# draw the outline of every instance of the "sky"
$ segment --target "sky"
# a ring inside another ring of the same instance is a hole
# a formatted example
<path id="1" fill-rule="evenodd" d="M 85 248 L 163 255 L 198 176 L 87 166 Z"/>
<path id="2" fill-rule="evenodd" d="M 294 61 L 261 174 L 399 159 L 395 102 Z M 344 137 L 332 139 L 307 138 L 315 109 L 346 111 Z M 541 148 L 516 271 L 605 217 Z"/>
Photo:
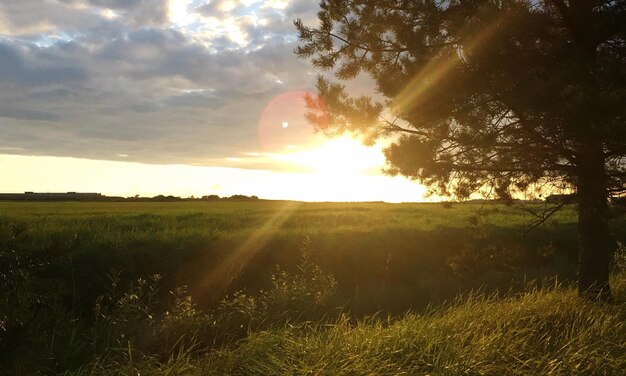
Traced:
<path id="1" fill-rule="evenodd" d="M 316 133 L 305 120 L 304 93 L 315 93 L 314 83 L 318 73 L 309 62 L 298 59 L 293 52 L 298 40 L 292 20 L 299 18 L 307 24 L 316 24 L 317 1 L 307 0 L 0 0 L 0 169 L 4 177 L 0 182 L 0 192 L 38 191 L 42 192 L 85 191 L 126 196 L 168 194 L 183 196 L 213 194 L 253 194 L 263 198 L 315 201 L 424 201 L 424 187 L 403 178 L 382 176 L 384 142 L 369 148 L 349 136 L 331 139 Z M 351 84 L 351 90 L 368 93 L 372 85 L 364 78 Z"/>

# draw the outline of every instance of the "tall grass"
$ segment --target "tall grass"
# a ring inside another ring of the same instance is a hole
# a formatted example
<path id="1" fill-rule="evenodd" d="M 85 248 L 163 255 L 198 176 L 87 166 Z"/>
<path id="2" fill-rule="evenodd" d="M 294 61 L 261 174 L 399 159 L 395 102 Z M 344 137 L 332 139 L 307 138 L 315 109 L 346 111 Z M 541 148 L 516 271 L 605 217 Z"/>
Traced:
<path id="1" fill-rule="evenodd" d="M 353 313 L 368 314 L 382 309 L 399 312 L 452 298 L 461 290 L 488 286 L 501 289 L 528 279 L 557 275 L 562 279 L 574 279 L 576 270 L 576 215 L 574 207 L 568 206 L 542 226 L 524 237 L 520 236 L 533 218 L 524 208 L 493 205 L 455 204 L 448 209 L 439 204 L 331 203 L 292 203 L 259 201 L 247 203 L 218 202 L 148 203 L 0 203 L 0 243 L 9 237 L 10 224 L 18 223 L 27 229 L 20 239 L 21 248 L 63 255 L 51 267 L 47 275 L 68 289 L 62 294 L 71 295 L 77 310 L 88 310 L 93 300 L 102 293 L 108 281 L 102 276 L 114 269 L 122 272 L 121 277 L 126 283 L 141 275 L 161 274 L 167 290 L 187 284 L 198 304 L 206 308 L 220 300 L 224 293 L 232 293 L 243 288 L 270 288 L 267 277 L 278 263 L 289 271 L 296 269 L 298 244 L 308 235 L 316 251 L 315 262 L 335 275 L 339 283 L 339 295 L 341 302 L 350 301 Z M 253 242 L 244 257 L 230 259 L 234 250 L 240 249 L 257 230 L 266 227 L 271 234 L 264 242 Z M 611 221 L 615 240 L 626 242 L 625 218 L 621 216 Z M 272 224 L 270 219 L 288 207 L 290 213 L 284 220 Z M 209 275 L 213 284 L 204 283 Z"/>
<path id="2" fill-rule="evenodd" d="M 332 324 L 307 323 L 251 333 L 242 341 L 220 350 L 200 355 L 182 351 L 163 363 L 149 357 L 140 363 L 125 362 L 109 364 L 94 364 L 76 374 L 83 375 L 337 375 L 623 375 L 626 371 L 626 275 L 613 280 L 618 302 L 610 304 L 579 299 L 574 290 L 559 285 L 548 288 L 536 289 L 504 299 L 479 293 L 469 295 L 444 308 L 434 309 L 424 314 L 409 313 L 400 318 L 369 317 L 355 322 L 344 316 Z"/>
<path id="3" fill-rule="evenodd" d="M 615 304 L 580 301 L 569 287 L 575 272 L 576 236 L 574 207 L 570 207 L 525 237 L 520 236 L 531 219 L 526 209 L 496 205 L 341 204 L 254 203 L 0 203 L 0 286 L 5 293 L 0 299 L 0 374 L 156 375 L 267 374 L 477 374 L 624 374 L 626 282 L 623 246 L 614 267 Z M 626 242 L 624 216 L 612 219 L 615 242 Z M 563 284 L 542 283 L 531 289 L 526 280 L 557 276 Z M 302 239 L 310 235 L 313 253 L 299 253 Z M 159 273 L 163 278 L 137 278 Z M 475 288 L 483 292 L 468 295 Z"/>

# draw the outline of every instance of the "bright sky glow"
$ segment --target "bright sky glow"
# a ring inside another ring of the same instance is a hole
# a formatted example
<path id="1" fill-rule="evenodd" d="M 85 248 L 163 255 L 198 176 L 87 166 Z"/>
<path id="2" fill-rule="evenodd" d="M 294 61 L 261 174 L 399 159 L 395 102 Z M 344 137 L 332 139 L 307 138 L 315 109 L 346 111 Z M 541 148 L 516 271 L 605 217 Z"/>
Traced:
<path id="1" fill-rule="evenodd" d="M 16 178 L 3 180 L 2 191 L 11 192 L 37 191 L 42 192 L 97 192 L 109 195 L 131 196 L 137 194 L 144 196 L 173 195 L 184 197 L 217 194 L 223 197 L 237 194 L 254 195 L 268 199 L 286 199 L 308 201 L 381 201 L 396 202 L 423 201 L 423 188 L 403 178 L 353 173 L 343 174 L 336 170 L 304 173 L 296 173 L 230 168 L 177 165 L 150 165 L 126 162 L 103 161 L 71 158 L 0 155 L 0 169 L 5 174 Z"/>
<path id="2" fill-rule="evenodd" d="M 290 1 L 282 0 L 270 0 L 264 2 L 263 7 L 269 8 L 280 9 L 284 9 L 288 6 L 289 2 Z"/>
<path id="3" fill-rule="evenodd" d="M 319 4 L 310 0 L 166 0 L 161 2 L 80 0 L 62 1 L 21 0 L 0 2 L 0 147 L 0 169 L 7 178 L 0 181 L 0 192 L 39 191 L 43 192 L 92 191 L 121 196 L 170 194 L 180 196 L 216 194 L 223 196 L 237 194 L 256 195 L 263 198 L 315 201 L 423 201 L 424 188 L 406 179 L 383 176 L 380 171 L 385 162 L 381 145 L 367 147 L 349 136 L 331 139 L 315 133 L 305 119 L 304 93 L 314 93 L 316 73 L 309 62 L 298 60 L 292 52 L 298 40 L 292 22 L 297 17 L 308 23 L 315 22 Z M 371 89 L 371 82 L 356 82 L 354 88 L 359 94 Z"/>
<path id="4" fill-rule="evenodd" d="M 171 22 L 178 27 L 183 28 L 195 22 L 198 18 L 195 14 L 188 11 L 193 2 L 192 0 L 169 0 L 169 17 Z"/>
<path id="5" fill-rule="evenodd" d="M 365 147 L 357 140 L 347 137 L 344 137 L 327 140 L 316 147 L 297 152 L 290 153 L 277 156 L 277 160 L 284 160 L 313 170 L 322 175 L 339 175 L 352 176 L 378 174 L 384 165 L 385 160 L 380 147 Z"/>

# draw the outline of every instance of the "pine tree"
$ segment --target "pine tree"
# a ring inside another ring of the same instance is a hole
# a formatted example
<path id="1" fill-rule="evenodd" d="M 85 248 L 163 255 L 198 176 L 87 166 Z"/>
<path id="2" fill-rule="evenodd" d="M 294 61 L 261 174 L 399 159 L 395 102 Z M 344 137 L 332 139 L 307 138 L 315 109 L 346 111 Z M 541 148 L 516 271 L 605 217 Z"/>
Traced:
<path id="1" fill-rule="evenodd" d="M 610 298 L 609 263 L 611 243 L 608 222 L 608 195 L 626 192 L 626 133 L 623 128 L 626 105 L 626 63 L 625 59 L 626 1 L 543 0 L 322 0 L 318 14 L 319 24 L 311 27 L 296 19 L 300 42 L 295 52 L 302 58 L 310 58 L 315 67 L 333 72 L 336 80 L 318 79 L 318 96 L 308 97 L 309 119 L 320 130 L 328 132 L 358 132 L 370 140 L 391 135 L 395 141 L 385 150 L 389 173 L 403 175 L 423 182 L 439 194 L 452 194 L 462 198 L 487 187 L 502 198 L 541 183 L 566 186 L 577 192 L 579 213 L 579 292 L 586 296 Z M 341 81 L 353 79 L 360 74 L 368 75 L 375 81 L 377 96 L 355 96 L 348 93 Z"/>

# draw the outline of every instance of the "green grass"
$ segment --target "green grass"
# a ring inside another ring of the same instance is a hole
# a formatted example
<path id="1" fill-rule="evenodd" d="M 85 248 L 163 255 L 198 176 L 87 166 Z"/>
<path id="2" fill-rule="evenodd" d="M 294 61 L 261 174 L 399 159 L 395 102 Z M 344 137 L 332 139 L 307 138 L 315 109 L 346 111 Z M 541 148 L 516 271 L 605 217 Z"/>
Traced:
<path id="1" fill-rule="evenodd" d="M 504 205 L 456 204 L 448 209 L 439 204 L 331 203 L 261 202 L 103 203 L 24 203 L 0 202 L 0 243 L 10 238 L 10 223 L 20 223 L 27 229 L 19 240 L 21 248 L 63 255 L 50 276 L 72 290 L 74 302 L 86 302 L 81 308 L 86 310 L 106 285 L 104 274 L 113 270 L 121 270 L 125 280 L 156 273 L 164 275 L 168 288 L 187 284 L 202 307 L 210 305 L 227 293 L 243 288 L 267 287 L 267 277 L 278 263 L 289 270 L 296 264 L 298 246 L 305 237 L 311 238 L 315 262 L 335 274 L 340 286 L 339 302 L 349 301 L 355 312 L 371 313 L 383 309 L 396 312 L 440 302 L 464 290 L 483 286 L 505 289 L 521 281 L 557 275 L 563 280 L 574 279 L 577 244 L 575 207 L 569 206 L 526 236 L 521 236 L 533 218 L 524 208 Z M 613 220 L 615 240 L 626 241 L 626 228 L 623 216 Z M 473 257 L 478 250 L 487 252 L 479 257 Z"/>
<path id="2" fill-rule="evenodd" d="M 14 249 L 17 255 L 37 255 L 32 266 L 17 269 L 18 284 L 0 274 L 10 293 L 0 299 L 0 374 L 34 374 L 121 375 L 247 375 L 251 374 L 372 375 L 428 374 L 433 375 L 624 374 L 626 363 L 626 278 L 614 276 L 615 304 L 581 301 L 570 286 L 576 275 L 576 207 L 569 206 L 528 234 L 523 234 L 541 205 L 521 206 L 454 204 L 450 209 L 438 204 L 334 203 L 259 202 L 103 203 L 0 203 L 0 250 Z M 340 307 L 340 311 L 302 310 L 324 286 L 323 273 L 331 273 L 338 287 L 324 307 Z M 324 271 L 303 279 L 297 276 L 301 243 L 310 238 L 310 260 Z M 611 221 L 613 241 L 626 242 L 625 216 L 616 215 Z M 156 273 L 163 275 L 158 290 L 148 286 L 126 288 L 131 281 Z M 192 298 L 172 311 L 172 290 L 187 284 Z M 110 272 L 120 271 L 116 298 L 112 298 Z M 272 279 L 277 264 L 289 273 L 284 278 Z M 12 263 L 11 252 L 1 255 Z"/>
<path id="3" fill-rule="evenodd" d="M 560 286 L 533 290 L 504 299 L 479 293 L 460 299 L 446 308 L 435 309 L 421 315 L 410 313 L 399 319 L 366 318 L 355 323 L 344 317 L 333 324 L 322 325 L 311 323 L 252 333 L 239 343 L 205 355 L 184 350 L 161 362 L 153 358 L 137 356 L 134 363 L 127 357 L 112 363 L 95 363 L 76 374 L 83 375 L 372 375 L 623 375 L 626 369 L 626 277 L 612 280 L 618 303 L 610 304 L 580 300 L 574 290 Z"/>

